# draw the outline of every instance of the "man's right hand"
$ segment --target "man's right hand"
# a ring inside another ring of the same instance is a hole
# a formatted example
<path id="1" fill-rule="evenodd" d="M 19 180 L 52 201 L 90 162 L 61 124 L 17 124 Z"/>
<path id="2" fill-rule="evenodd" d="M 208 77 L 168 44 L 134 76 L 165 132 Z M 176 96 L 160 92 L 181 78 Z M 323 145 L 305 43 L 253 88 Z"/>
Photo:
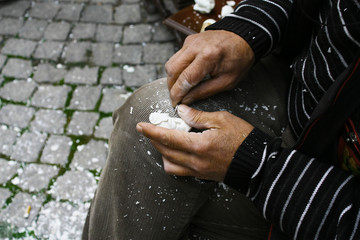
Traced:
<path id="1" fill-rule="evenodd" d="M 179 51 L 170 58 L 165 67 L 168 75 L 168 87 L 170 92 L 170 96 L 173 107 L 179 103 L 189 104 L 197 100 L 206 98 L 220 92 L 234 88 L 241 79 L 248 71 L 254 62 L 254 54 L 250 46 L 239 36 L 232 32 L 220 30 L 212 30 L 188 36 L 183 46 Z M 202 81 L 206 75 L 210 75 L 210 80 Z"/>

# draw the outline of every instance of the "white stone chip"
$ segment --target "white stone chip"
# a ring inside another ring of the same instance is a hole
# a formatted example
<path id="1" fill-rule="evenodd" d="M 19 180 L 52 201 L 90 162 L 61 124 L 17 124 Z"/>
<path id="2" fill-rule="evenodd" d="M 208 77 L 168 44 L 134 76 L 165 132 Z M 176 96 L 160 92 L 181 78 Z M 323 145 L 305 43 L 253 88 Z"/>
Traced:
<path id="1" fill-rule="evenodd" d="M 195 0 L 195 4 L 193 8 L 194 10 L 204 14 L 206 14 L 210 13 L 215 6 L 215 0 Z"/>
<path id="2" fill-rule="evenodd" d="M 179 118 L 170 117 L 168 113 L 154 112 L 150 114 L 149 119 L 150 123 L 151 123 L 158 126 L 170 129 L 172 129 L 184 131 L 190 131 L 191 127 L 185 123 L 186 122 Z"/>

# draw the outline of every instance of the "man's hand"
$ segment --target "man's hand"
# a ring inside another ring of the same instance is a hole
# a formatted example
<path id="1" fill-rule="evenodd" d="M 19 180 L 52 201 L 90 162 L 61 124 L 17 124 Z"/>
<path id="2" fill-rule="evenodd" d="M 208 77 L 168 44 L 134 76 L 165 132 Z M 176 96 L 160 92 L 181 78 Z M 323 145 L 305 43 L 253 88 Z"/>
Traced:
<path id="1" fill-rule="evenodd" d="M 173 106 L 181 102 L 185 104 L 189 104 L 197 100 L 206 98 L 217 93 L 234 88 L 239 81 L 248 71 L 254 62 L 254 54 L 247 42 L 237 35 L 229 31 L 217 30 L 212 30 L 188 36 L 183 46 L 177 53 L 173 55 L 165 65 L 168 76 L 168 85 Z M 201 82 L 209 73 L 211 79 Z"/>
<path id="2" fill-rule="evenodd" d="M 226 174 L 228 168 L 236 151 L 241 144 L 254 127 L 245 121 L 227 112 L 204 112 L 193 109 L 185 105 L 180 105 L 178 109 L 178 113 L 184 121 L 192 127 L 205 130 L 199 133 L 170 130 L 147 123 L 138 123 L 137 130 L 145 136 L 149 138 L 154 146 L 163 156 L 164 168 L 167 173 L 182 176 L 194 176 L 203 179 L 222 181 Z"/>

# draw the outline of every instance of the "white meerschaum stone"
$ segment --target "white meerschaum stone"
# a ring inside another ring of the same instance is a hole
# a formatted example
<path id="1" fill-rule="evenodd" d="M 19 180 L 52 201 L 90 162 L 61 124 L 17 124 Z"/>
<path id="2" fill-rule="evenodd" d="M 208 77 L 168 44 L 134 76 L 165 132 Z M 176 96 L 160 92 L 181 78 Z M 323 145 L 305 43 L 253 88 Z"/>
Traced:
<path id="1" fill-rule="evenodd" d="M 204 14 L 206 14 L 210 13 L 215 6 L 215 0 L 195 0 L 195 4 L 193 8 L 194 10 Z"/>
<path id="2" fill-rule="evenodd" d="M 216 22 L 214 19 L 208 19 L 204 21 L 201 28 L 200 32 L 206 31 L 205 30 L 205 28 Z"/>
<path id="3" fill-rule="evenodd" d="M 170 117 L 168 113 L 154 112 L 149 115 L 149 122 L 157 126 L 163 127 L 168 129 L 172 129 L 184 131 L 190 131 L 191 127 L 184 122 L 181 118 Z"/>
<path id="4" fill-rule="evenodd" d="M 231 6 L 227 5 L 226 5 L 222 7 L 221 12 L 221 17 L 223 18 L 233 12 L 234 10 Z"/>

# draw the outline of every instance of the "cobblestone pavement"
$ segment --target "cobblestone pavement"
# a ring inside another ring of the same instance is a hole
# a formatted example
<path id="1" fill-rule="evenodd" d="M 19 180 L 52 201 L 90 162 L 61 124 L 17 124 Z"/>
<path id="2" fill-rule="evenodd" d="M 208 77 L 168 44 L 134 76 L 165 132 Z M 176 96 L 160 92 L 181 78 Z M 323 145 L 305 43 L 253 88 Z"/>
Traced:
<path id="1" fill-rule="evenodd" d="M 112 129 L 111 113 L 124 102 L 135 88 L 165 75 L 163 66 L 167 59 L 175 52 L 177 46 L 173 33 L 161 24 L 161 15 L 147 13 L 141 0 L 13 0 L 0 3 L 0 68 L 1 72 L 0 85 L 0 239 L 12 238 L 29 239 L 79 239 L 90 202 L 96 188 L 100 173 L 106 159 L 108 147 L 107 140 Z"/>

